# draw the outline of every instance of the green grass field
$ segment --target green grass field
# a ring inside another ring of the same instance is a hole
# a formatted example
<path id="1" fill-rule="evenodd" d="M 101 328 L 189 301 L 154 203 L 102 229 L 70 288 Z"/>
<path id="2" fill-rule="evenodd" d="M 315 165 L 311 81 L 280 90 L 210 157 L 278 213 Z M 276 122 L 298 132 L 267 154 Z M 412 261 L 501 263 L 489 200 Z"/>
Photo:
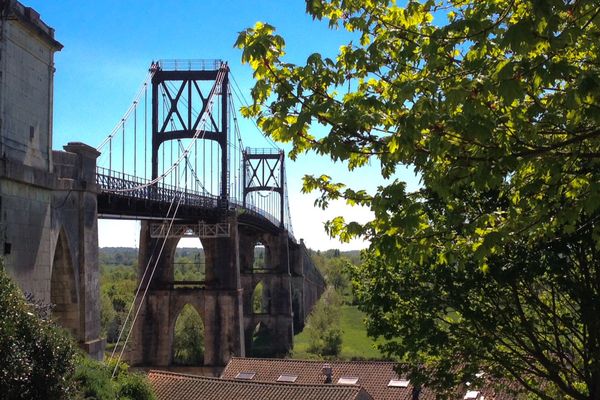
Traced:
<path id="1" fill-rule="evenodd" d="M 381 359 L 383 355 L 374 347 L 375 342 L 367 337 L 364 321 L 365 315 L 354 306 L 345 305 L 341 307 L 341 327 L 343 332 L 342 347 L 341 353 L 338 359 L 346 360 L 357 359 Z M 302 359 L 307 359 L 316 358 L 318 357 L 307 352 L 308 346 L 308 335 L 303 332 L 295 336 L 294 341 L 293 358 Z"/>

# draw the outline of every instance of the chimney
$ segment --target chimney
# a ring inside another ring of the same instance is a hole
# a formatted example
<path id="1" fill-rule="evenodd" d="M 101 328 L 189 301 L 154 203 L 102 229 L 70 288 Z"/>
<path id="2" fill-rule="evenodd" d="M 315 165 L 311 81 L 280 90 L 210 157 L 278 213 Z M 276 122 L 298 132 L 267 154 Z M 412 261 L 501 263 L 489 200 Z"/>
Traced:
<path id="1" fill-rule="evenodd" d="M 412 400 L 419 400 L 421 389 L 421 387 L 419 386 L 413 386 L 412 393 Z"/>
<path id="2" fill-rule="evenodd" d="M 324 363 L 322 369 L 322 374 L 325 375 L 325 384 L 331 384 L 332 382 L 332 375 L 333 373 L 331 365 L 328 363 Z"/>

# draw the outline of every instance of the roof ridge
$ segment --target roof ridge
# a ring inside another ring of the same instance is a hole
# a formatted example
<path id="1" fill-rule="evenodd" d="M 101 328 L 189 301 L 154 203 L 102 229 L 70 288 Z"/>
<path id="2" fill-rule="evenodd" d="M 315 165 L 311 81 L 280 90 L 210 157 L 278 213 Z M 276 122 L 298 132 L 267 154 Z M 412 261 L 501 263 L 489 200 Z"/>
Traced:
<path id="1" fill-rule="evenodd" d="M 172 376 L 173 377 L 185 377 L 200 380 L 207 380 L 228 383 L 233 383 L 245 385 L 262 385 L 293 387 L 314 387 L 328 389 L 357 389 L 359 390 L 364 388 L 363 386 L 355 384 L 322 384 L 292 383 L 251 380 L 229 379 L 224 378 L 195 375 L 170 371 L 156 370 L 150 370 L 148 374 Z"/>
<path id="2" fill-rule="evenodd" d="M 167 375 L 171 376 L 180 377 L 198 378 L 202 379 L 221 380 L 219 377 L 213 377 L 200 375 L 196 375 L 188 373 L 182 373 L 178 372 L 161 370 L 156 370 L 152 369 L 148 371 L 148 375 L 152 374 L 161 375 Z"/>
<path id="3" fill-rule="evenodd" d="M 392 364 L 399 365 L 399 362 L 378 360 L 353 360 L 349 361 L 341 360 L 318 360 L 302 359 L 280 358 L 270 358 L 248 357 L 232 357 L 230 361 L 235 359 L 238 360 L 255 360 L 263 362 L 265 361 L 294 362 L 313 363 L 320 364 L 327 363 L 334 364 L 332 363 L 341 364 Z"/>

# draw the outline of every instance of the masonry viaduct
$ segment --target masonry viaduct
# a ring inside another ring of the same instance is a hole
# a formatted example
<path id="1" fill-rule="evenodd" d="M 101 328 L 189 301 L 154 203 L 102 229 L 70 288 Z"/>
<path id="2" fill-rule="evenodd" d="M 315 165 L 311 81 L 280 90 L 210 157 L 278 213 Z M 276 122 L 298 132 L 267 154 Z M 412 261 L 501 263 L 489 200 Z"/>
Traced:
<path id="1" fill-rule="evenodd" d="M 279 232 L 265 232 L 245 223 L 241 223 L 236 216 L 230 216 L 226 223 L 231 227 L 228 235 L 221 237 L 200 237 L 206 260 L 206 282 L 174 282 L 173 277 L 174 256 L 178 238 L 168 238 L 158 262 L 157 273 L 150 282 L 146 303 L 134 332 L 135 345 L 127 356 L 133 364 L 144 365 L 168 366 L 173 364 L 173 337 L 175 323 L 183 307 L 188 303 L 193 306 L 204 322 L 204 365 L 223 365 L 233 356 L 241 354 L 246 355 L 283 356 L 291 349 L 293 337 L 303 327 L 306 311 L 310 309 L 321 293 L 323 285 L 322 279 L 305 257 L 306 250 L 302 244 L 290 245 L 288 236 Z M 151 237 L 152 222 L 143 222 L 141 231 L 140 266 L 158 255 L 163 239 Z M 254 267 L 254 248 L 257 243 L 264 244 L 266 262 L 259 268 Z M 253 309 L 253 294 L 258 284 L 263 284 L 261 310 Z M 265 333 L 269 342 L 268 349 L 254 348 L 253 336 Z M 304 276 L 310 271 L 319 284 L 315 285 Z"/>

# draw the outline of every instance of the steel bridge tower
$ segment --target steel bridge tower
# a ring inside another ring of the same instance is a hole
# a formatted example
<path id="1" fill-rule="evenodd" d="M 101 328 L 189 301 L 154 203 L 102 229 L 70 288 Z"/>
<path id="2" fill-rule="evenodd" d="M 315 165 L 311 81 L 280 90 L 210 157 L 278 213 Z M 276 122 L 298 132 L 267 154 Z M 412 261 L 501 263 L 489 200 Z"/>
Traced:
<path id="1" fill-rule="evenodd" d="M 162 64 L 152 62 L 151 71 L 153 75 L 151 83 L 152 87 L 152 156 L 151 160 L 153 180 L 159 177 L 159 148 L 167 142 L 180 139 L 193 139 L 197 137 L 197 131 L 202 128 L 200 123 L 203 115 L 207 113 L 210 94 L 201 88 L 200 82 L 216 82 L 219 72 L 224 72 L 224 76 L 220 83 L 219 87 L 211 87 L 219 95 L 220 105 L 220 121 L 216 121 L 211 113 L 210 118 L 211 129 L 204 130 L 200 139 L 214 141 L 218 144 L 221 151 L 220 167 L 220 207 L 227 208 L 229 192 L 228 146 L 229 112 L 228 106 L 229 88 L 229 69 L 226 63 L 214 60 L 212 69 L 200 70 L 163 70 Z M 159 88 L 163 91 L 163 106 L 168 107 L 161 112 L 159 105 Z M 201 100 L 201 112 L 195 113 L 194 97 Z"/>

